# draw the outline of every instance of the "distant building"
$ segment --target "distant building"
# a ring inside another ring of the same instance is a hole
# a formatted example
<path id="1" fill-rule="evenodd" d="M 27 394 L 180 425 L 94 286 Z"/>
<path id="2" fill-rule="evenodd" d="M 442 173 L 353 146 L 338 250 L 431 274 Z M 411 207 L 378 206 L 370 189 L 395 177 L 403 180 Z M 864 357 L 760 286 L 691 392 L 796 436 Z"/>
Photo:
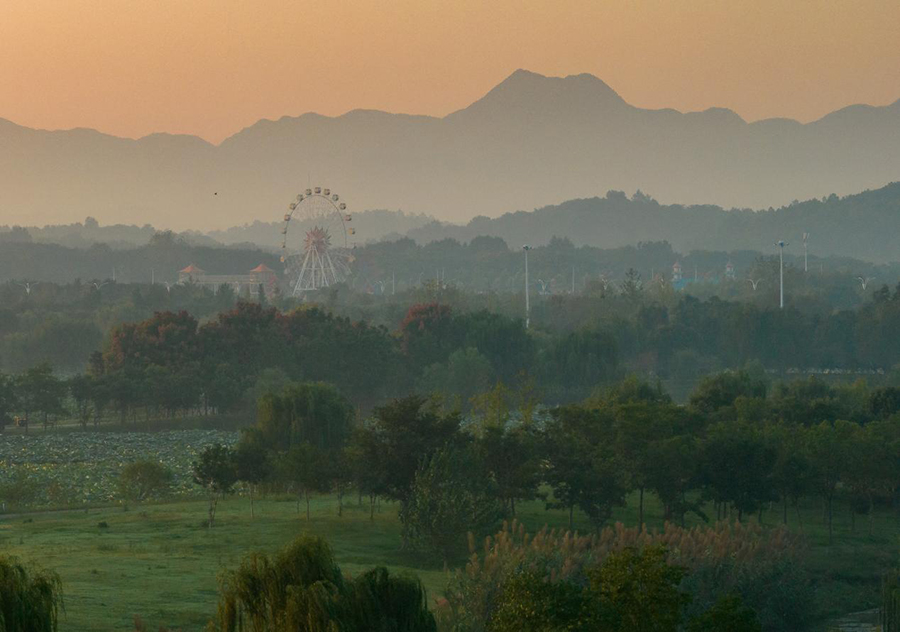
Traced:
<path id="1" fill-rule="evenodd" d="M 178 282 L 182 284 L 192 283 L 193 284 L 211 287 L 215 293 L 223 284 L 229 286 L 239 295 L 258 296 L 260 287 L 262 287 L 265 294 L 271 297 L 277 286 L 277 277 L 275 271 L 264 264 L 261 264 L 246 274 L 230 275 L 216 275 L 208 274 L 193 263 L 179 271 Z"/>
<path id="2" fill-rule="evenodd" d="M 733 264 L 730 260 L 726 265 L 725 274 L 725 278 L 733 280 L 735 277 L 735 269 Z"/>

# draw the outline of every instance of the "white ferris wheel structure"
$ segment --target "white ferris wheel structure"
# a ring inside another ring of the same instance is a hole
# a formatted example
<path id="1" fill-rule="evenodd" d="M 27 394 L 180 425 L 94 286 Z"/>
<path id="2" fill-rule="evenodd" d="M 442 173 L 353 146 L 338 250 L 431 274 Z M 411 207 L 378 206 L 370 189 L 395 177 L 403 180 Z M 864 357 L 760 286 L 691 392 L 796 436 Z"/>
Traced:
<path id="1" fill-rule="evenodd" d="M 292 296 L 301 297 L 304 293 L 332 286 L 346 280 L 350 272 L 350 265 L 354 260 L 350 238 L 356 231 L 350 225 L 352 218 L 338 194 L 327 188 L 313 187 L 299 194 L 288 206 L 282 230 L 282 253 L 281 260 L 284 264 L 286 276 L 289 282 Z"/>

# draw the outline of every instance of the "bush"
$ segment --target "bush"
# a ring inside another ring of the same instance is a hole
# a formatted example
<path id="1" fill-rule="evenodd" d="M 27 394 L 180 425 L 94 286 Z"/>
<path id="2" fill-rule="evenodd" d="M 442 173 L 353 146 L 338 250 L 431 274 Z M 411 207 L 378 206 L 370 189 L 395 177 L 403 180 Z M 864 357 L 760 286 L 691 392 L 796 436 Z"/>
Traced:
<path id="1" fill-rule="evenodd" d="M 498 597 L 496 606 L 488 624 L 488 632 L 560 632 L 580 629 L 583 623 L 582 618 L 587 606 L 585 591 L 581 587 L 569 582 L 552 582 L 533 571 L 524 571 L 506 580 Z"/>
<path id="2" fill-rule="evenodd" d="M 161 496 L 171 489 L 172 482 L 174 478 L 172 471 L 157 461 L 143 460 L 126 465 L 120 476 L 119 483 L 119 494 L 126 499 L 140 502 L 155 497 Z"/>
<path id="3" fill-rule="evenodd" d="M 692 620 L 688 626 L 687 632 L 707 632 L 715 630 L 721 630 L 731 632 L 762 632 L 762 628 L 754 611 L 746 606 L 737 595 L 727 595 L 722 597 L 708 610 Z"/>
<path id="4" fill-rule="evenodd" d="M 34 479 L 26 475 L 22 472 L 17 472 L 13 478 L 7 482 L 0 484 L 0 501 L 7 505 L 7 509 L 17 509 L 26 507 L 34 502 L 38 495 L 38 486 Z"/>

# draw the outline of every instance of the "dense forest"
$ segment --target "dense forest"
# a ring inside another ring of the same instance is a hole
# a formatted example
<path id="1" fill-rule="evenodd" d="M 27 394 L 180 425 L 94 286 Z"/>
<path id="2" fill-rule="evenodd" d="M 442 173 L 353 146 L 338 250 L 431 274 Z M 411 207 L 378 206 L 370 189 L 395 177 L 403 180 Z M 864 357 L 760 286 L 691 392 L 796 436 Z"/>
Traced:
<path id="1" fill-rule="evenodd" d="M 191 286 L 136 286 L 122 295 L 119 285 L 109 286 L 121 299 L 113 302 L 104 288 L 49 287 L 63 306 L 72 301 L 70 313 L 37 312 L 27 296 L 1 312 L 0 366 L 20 378 L 4 380 L 12 396 L 41 362 L 77 380 L 81 399 L 97 411 L 116 414 L 122 421 L 192 412 L 226 412 L 246 407 L 266 386 L 301 379 L 336 383 L 356 406 L 367 410 L 385 400 L 415 392 L 437 393 L 467 410 L 473 396 L 498 382 L 513 385 L 535 382 L 546 405 L 582 400 L 598 387 L 633 372 L 661 381 L 681 400 L 705 374 L 753 365 L 774 374 L 815 373 L 845 381 L 866 375 L 872 384 L 890 383 L 900 350 L 895 332 L 900 325 L 900 292 L 881 285 L 858 309 L 827 312 L 762 307 L 745 302 L 679 295 L 664 287 L 645 291 L 633 278 L 615 292 L 599 287 L 597 294 L 549 296 L 535 304 L 530 332 L 520 316 L 505 313 L 521 307 L 517 301 L 501 303 L 496 295 L 468 294 L 434 285 L 396 297 L 332 295 L 322 304 L 279 308 L 238 298 L 226 289 L 216 294 Z M 41 398 L 39 385 L 32 399 L 50 402 L 30 409 L 58 417 L 64 397 Z M 6 419 L 29 410 L 8 401 L 1 414 Z"/>

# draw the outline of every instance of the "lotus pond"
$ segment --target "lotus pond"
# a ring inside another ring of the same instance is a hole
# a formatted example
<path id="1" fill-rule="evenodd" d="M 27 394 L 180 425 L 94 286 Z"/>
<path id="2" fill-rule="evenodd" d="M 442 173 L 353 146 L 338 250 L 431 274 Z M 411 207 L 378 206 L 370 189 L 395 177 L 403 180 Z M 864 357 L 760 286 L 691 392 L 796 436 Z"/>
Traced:
<path id="1" fill-rule="evenodd" d="M 206 447 L 213 444 L 234 445 L 239 437 L 239 432 L 216 430 L 179 430 L 159 432 L 78 432 L 0 435 L 0 486 L 24 482 L 31 493 L 20 504 L 38 507 L 92 505 L 116 501 L 119 474 L 126 464 L 143 459 L 157 460 L 174 472 L 173 496 L 195 496 L 199 490 L 192 482 L 191 465 Z"/>

